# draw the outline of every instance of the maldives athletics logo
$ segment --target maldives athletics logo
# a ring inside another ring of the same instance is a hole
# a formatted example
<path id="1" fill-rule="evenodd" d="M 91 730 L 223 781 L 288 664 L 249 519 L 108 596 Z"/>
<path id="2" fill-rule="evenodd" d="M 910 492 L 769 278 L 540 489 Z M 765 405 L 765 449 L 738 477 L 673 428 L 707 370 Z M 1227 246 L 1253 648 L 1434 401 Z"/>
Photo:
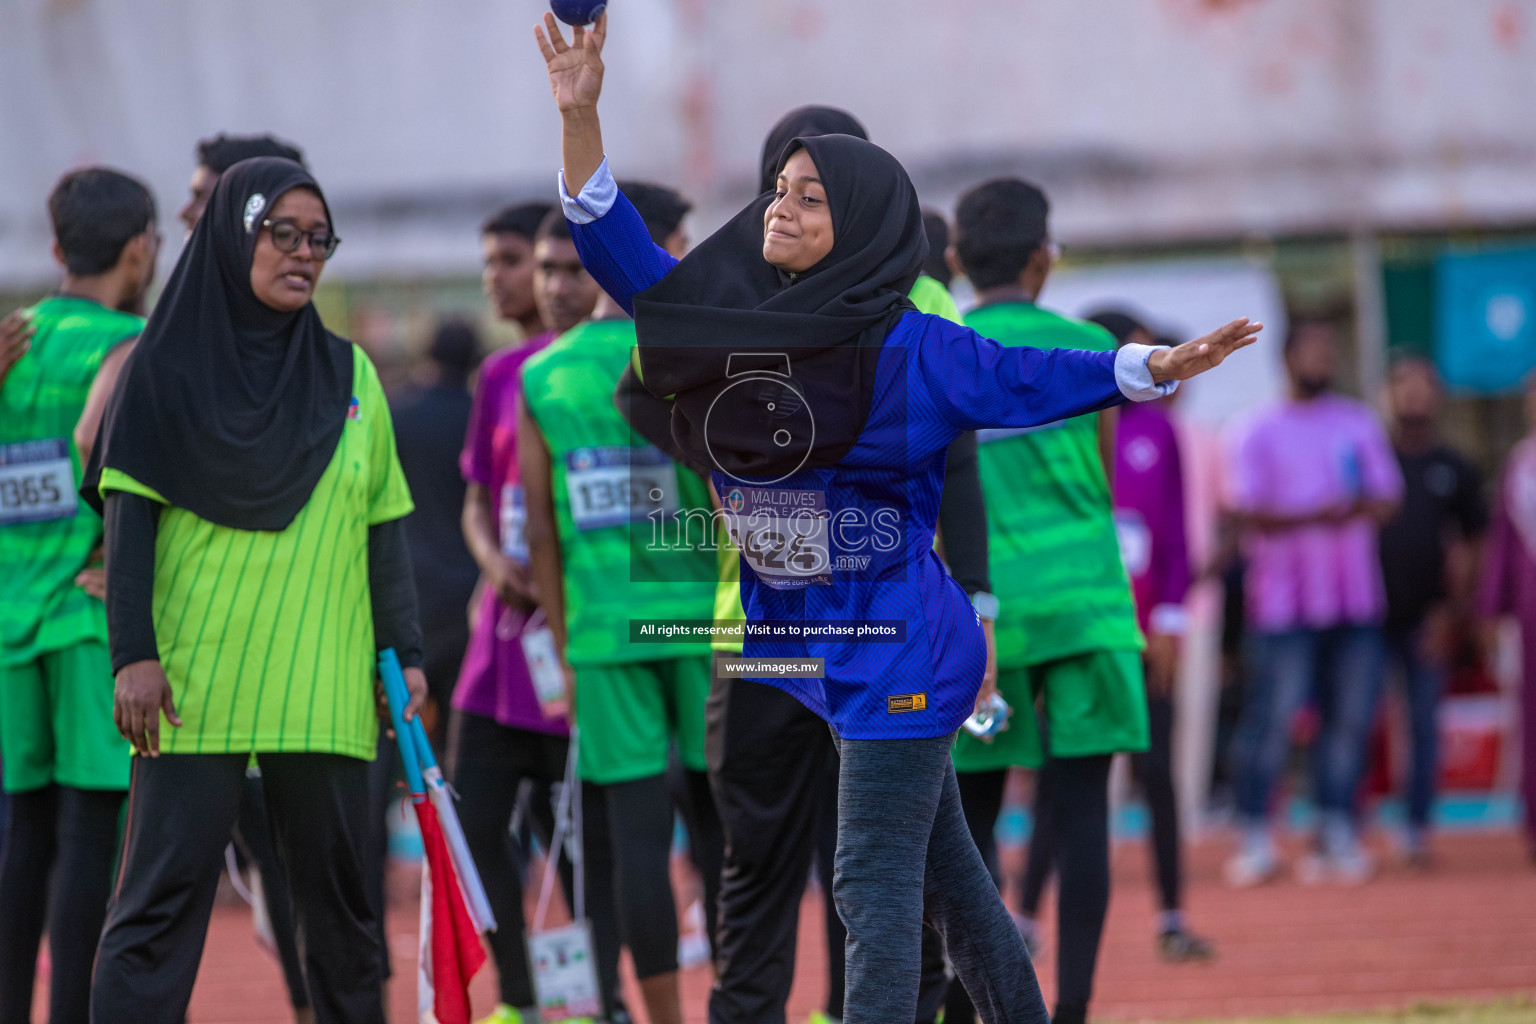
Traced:
<path id="1" fill-rule="evenodd" d="M 725 500 L 727 505 L 732 512 L 741 512 L 745 505 L 745 498 L 743 492 L 738 488 L 733 488 L 726 496 Z"/>

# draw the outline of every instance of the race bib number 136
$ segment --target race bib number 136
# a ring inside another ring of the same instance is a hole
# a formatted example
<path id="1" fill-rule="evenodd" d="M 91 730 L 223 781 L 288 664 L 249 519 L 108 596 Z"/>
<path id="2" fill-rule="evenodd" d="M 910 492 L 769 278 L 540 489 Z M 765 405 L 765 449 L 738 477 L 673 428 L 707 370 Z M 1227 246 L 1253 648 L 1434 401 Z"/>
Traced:
<path id="1" fill-rule="evenodd" d="M 612 526 L 643 520 L 658 511 L 668 515 L 676 513 L 679 507 L 676 465 L 655 447 L 600 446 L 575 449 L 566 455 L 566 484 L 571 518 L 577 528 L 583 530 Z"/>
<path id="2" fill-rule="evenodd" d="M 0 445 L 0 526 L 70 518 L 75 515 L 78 501 L 67 439 L 55 438 Z"/>

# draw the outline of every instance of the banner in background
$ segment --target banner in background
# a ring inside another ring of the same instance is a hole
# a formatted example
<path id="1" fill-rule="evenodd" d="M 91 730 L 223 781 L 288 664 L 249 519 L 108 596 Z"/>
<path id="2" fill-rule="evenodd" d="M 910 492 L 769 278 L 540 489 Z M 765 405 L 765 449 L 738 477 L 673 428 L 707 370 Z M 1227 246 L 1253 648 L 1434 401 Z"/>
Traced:
<path id="1" fill-rule="evenodd" d="M 1470 253 L 1448 252 L 1436 264 L 1437 307 L 1436 358 L 1448 386 L 1483 393 L 1509 392 L 1517 388 L 1536 364 L 1536 247 Z"/>

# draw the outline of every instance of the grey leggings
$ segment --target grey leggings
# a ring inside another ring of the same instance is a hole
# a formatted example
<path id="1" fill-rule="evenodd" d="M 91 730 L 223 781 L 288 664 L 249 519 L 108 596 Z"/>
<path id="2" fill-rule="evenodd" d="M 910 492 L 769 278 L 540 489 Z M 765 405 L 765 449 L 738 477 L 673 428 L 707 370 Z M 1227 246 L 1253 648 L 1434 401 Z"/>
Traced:
<path id="1" fill-rule="evenodd" d="M 925 919 L 942 934 L 951 963 L 987 1024 L 1047 1024 L 1049 1019 L 1027 951 L 972 838 L 964 818 L 950 753 L 952 736 L 927 739 L 837 740 L 841 757 L 838 808 L 838 834 L 833 895 L 848 932 L 844 1024 L 885 1024 L 916 1019 L 923 925 Z"/>

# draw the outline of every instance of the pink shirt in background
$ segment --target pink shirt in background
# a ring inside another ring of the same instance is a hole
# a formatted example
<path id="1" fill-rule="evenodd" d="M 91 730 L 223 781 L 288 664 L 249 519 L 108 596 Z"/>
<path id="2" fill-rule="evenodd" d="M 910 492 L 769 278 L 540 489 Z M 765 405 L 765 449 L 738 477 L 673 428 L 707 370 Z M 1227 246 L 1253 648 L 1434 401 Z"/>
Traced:
<path id="1" fill-rule="evenodd" d="M 1395 500 L 1401 495 L 1403 481 L 1388 438 L 1373 412 L 1361 402 L 1328 393 L 1312 401 L 1286 401 L 1259 415 L 1238 440 L 1231 458 L 1230 481 L 1232 504 L 1238 512 L 1303 516 L 1350 503 L 1356 499 Z M 1250 531 L 1243 540 L 1247 559 L 1247 602 L 1250 625 L 1263 632 L 1326 628 L 1339 625 L 1380 623 L 1385 613 L 1385 595 L 1379 560 L 1376 524 L 1362 517 L 1343 524 L 1317 524 L 1280 531 Z"/>
<path id="2" fill-rule="evenodd" d="M 552 331 L 530 338 L 518 346 L 493 353 L 481 365 L 477 379 L 471 416 L 463 450 L 460 456 L 460 470 L 465 480 L 486 487 L 491 491 L 494 508 L 500 523 L 503 488 L 517 482 L 516 428 L 521 366 L 556 337 Z"/>
<path id="3" fill-rule="evenodd" d="M 465 712 L 491 718 L 504 726 L 563 736 L 569 731 L 564 718 L 545 718 L 536 696 L 520 640 L 529 625 L 529 616 L 502 603 L 492 587 L 483 586 L 475 623 L 451 706 Z M 494 354 L 482 364 L 475 391 L 474 404 L 459 467 L 465 479 L 489 489 L 504 552 L 517 556 L 508 534 L 521 532 L 521 517 L 509 515 L 518 480 L 516 431 L 520 391 L 520 370 L 526 361 L 554 339 L 553 332 L 534 337 L 518 347 Z"/>
<path id="4" fill-rule="evenodd" d="M 1532 842 L 1536 844 L 1536 438 L 1528 438 L 1518 444 L 1507 461 L 1487 541 L 1479 611 L 1490 619 L 1509 614 L 1517 618 L 1521 636 L 1522 685 L 1519 689 L 1522 727 L 1521 786 L 1524 793 L 1526 826 Z"/>
<path id="5" fill-rule="evenodd" d="M 1529 438 L 1519 443 L 1509 456 L 1501 483 L 1486 546 L 1479 604 L 1481 614 L 1490 619 L 1505 615 L 1515 616 L 1520 621 L 1526 657 L 1524 668 L 1527 679 L 1536 680 L 1536 438 Z"/>
<path id="6" fill-rule="evenodd" d="M 1183 464 L 1175 431 L 1163 402 L 1132 403 L 1121 408 L 1117 423 L 1113 492 L 1117 532 L 1135 600 L 1139 627 L 1144 631 L 1183 633 L 1185 618 L 1183 606 L 1190 584 Z"/>

